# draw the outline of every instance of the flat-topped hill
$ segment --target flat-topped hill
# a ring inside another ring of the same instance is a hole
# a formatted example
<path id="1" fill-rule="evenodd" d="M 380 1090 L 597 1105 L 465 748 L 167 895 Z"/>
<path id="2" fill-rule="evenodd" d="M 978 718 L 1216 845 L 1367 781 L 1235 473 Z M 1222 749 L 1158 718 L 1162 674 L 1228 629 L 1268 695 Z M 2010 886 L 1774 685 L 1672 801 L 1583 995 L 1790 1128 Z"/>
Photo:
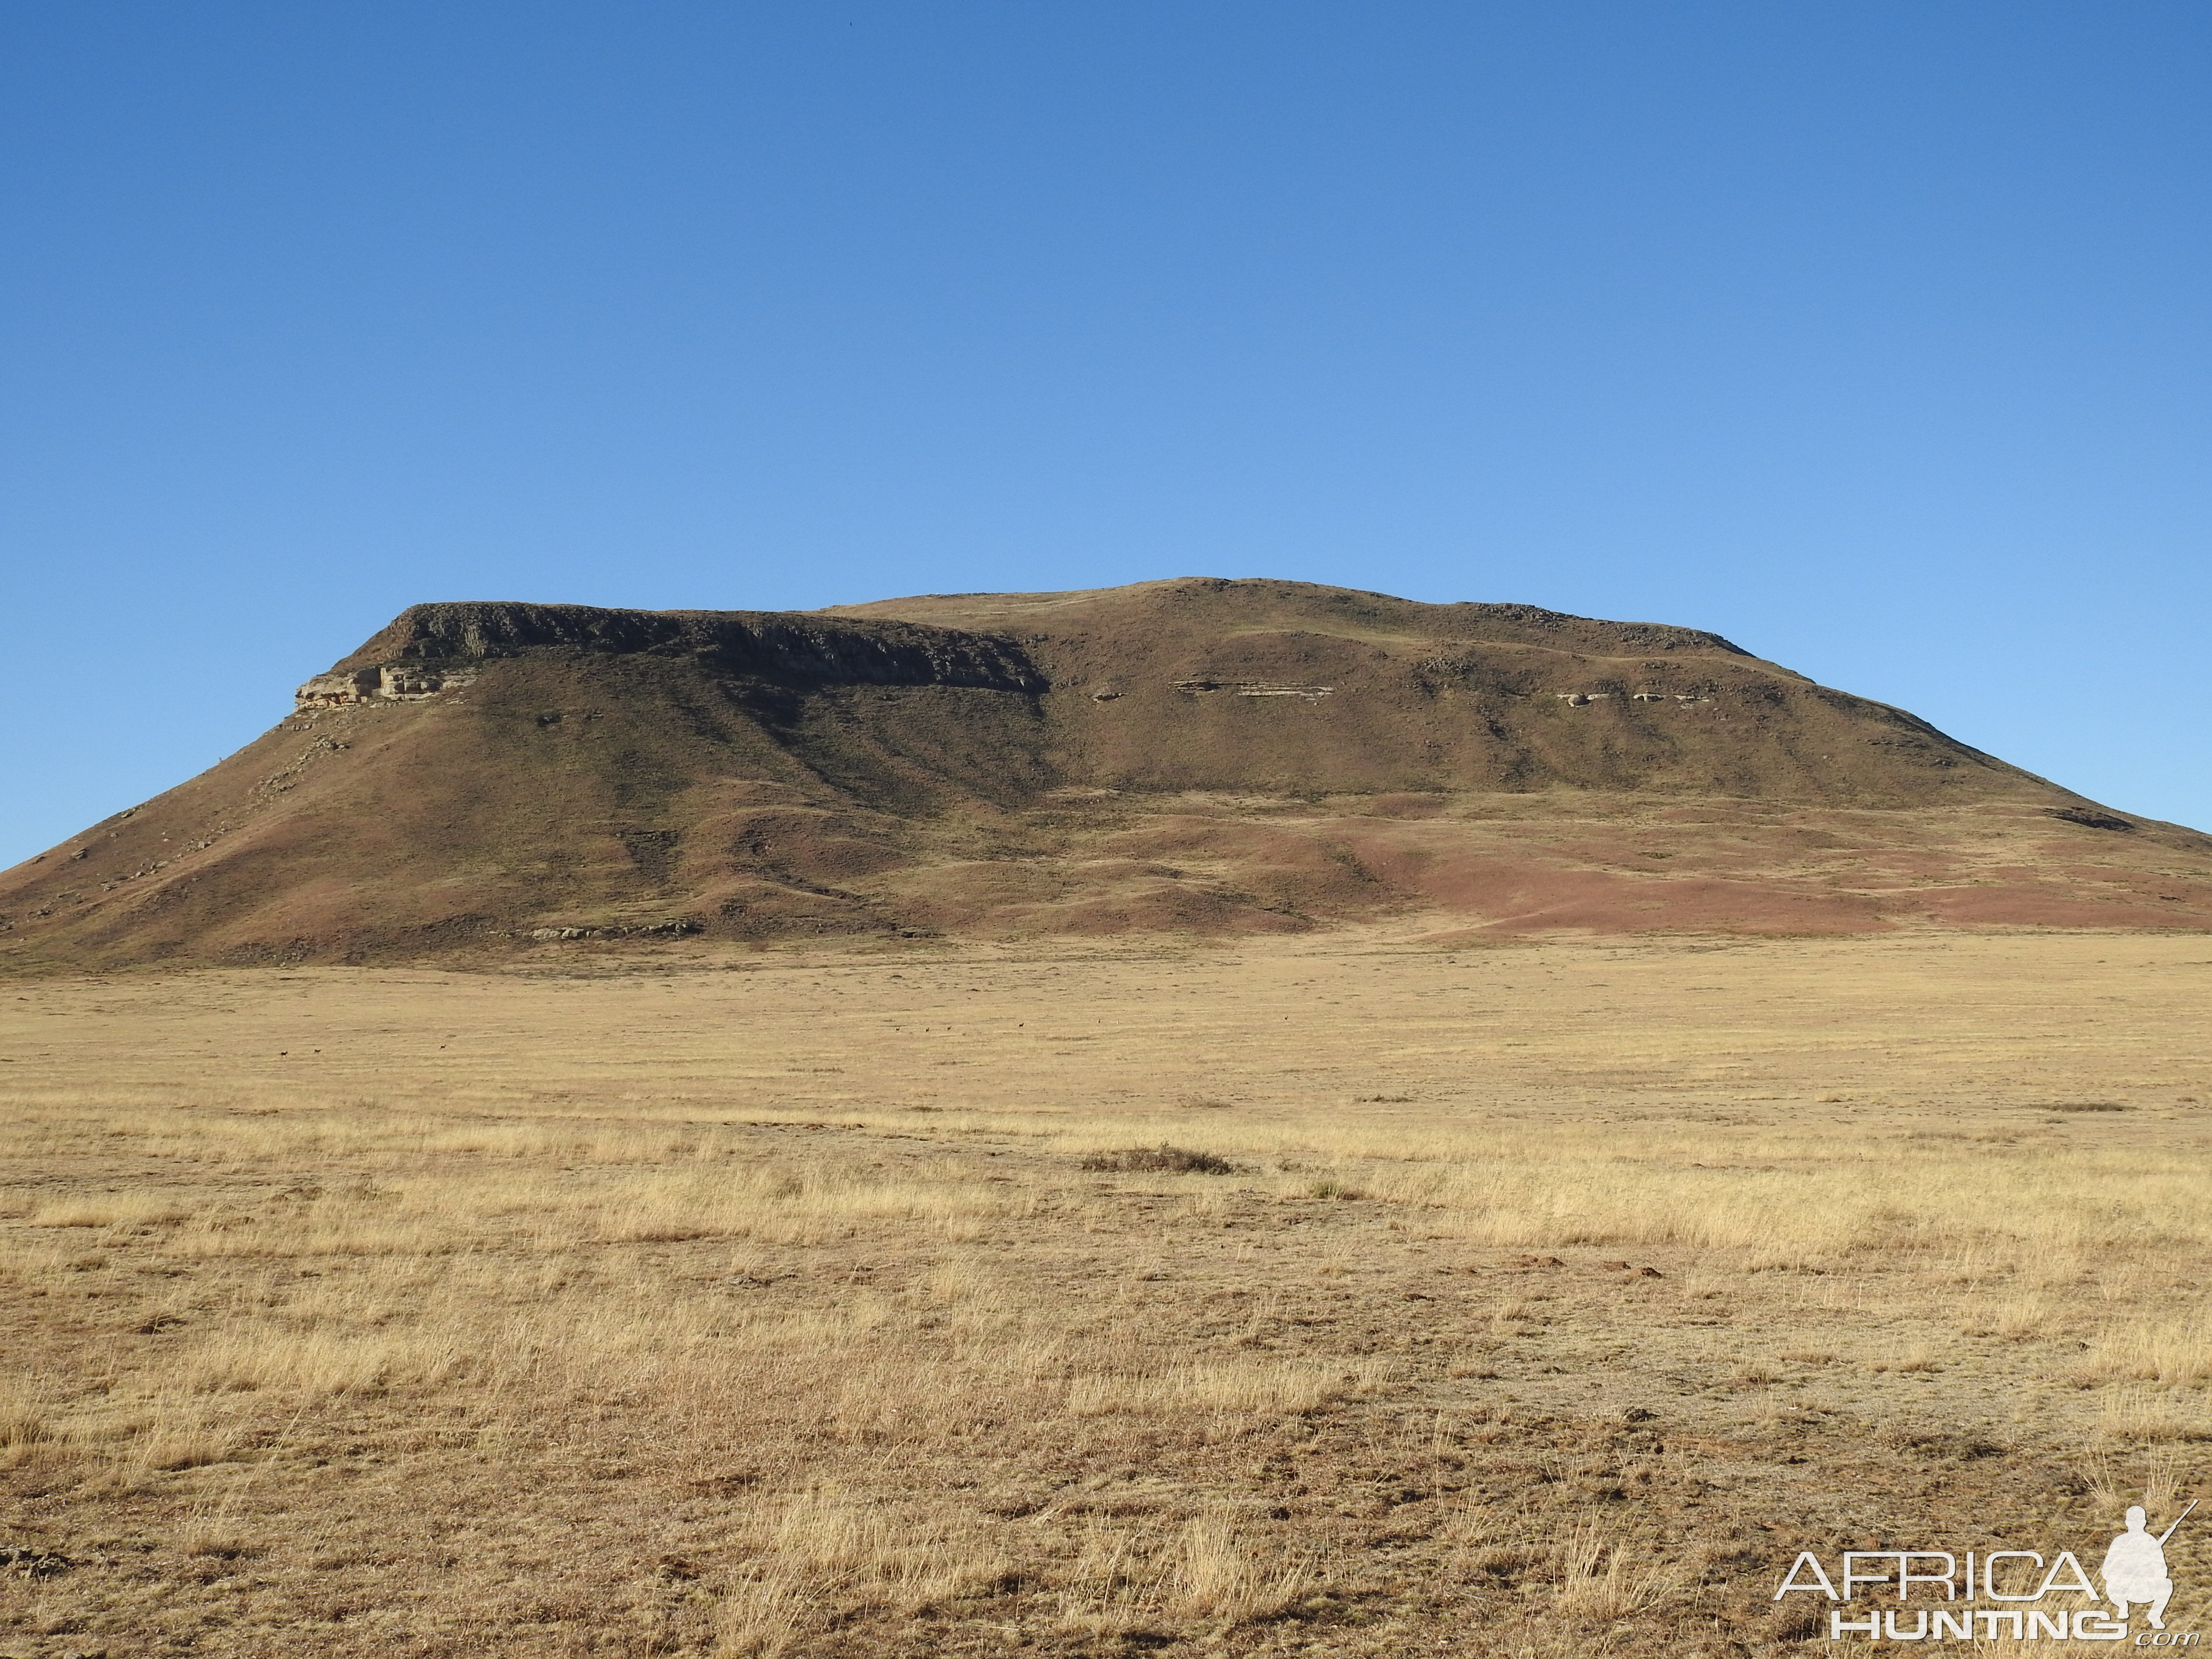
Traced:
<path id="1" fill-rule="evenodd" d="M 296 713 L 209 772 L 0 876 L 0 965 L 61 968 L 160 961 L 380 960 L 600 949 L 603 942 L 1286 930 L 1385 920 L 1413 933 L 1651 930 L 1850 931 L 1914 922 L 2212 928 L 2212 838 L 2113 812 L 1953 739 L 1905 711 L 1817 684 L 1701 629 L 1577 617 L 1523 605 L 1435 605 L 1289 581 L 1183 579 L 1082 592 L 928 596 L 805 613 L 629 611 L 507 602 L 418 605 L 298 692 Z"/>

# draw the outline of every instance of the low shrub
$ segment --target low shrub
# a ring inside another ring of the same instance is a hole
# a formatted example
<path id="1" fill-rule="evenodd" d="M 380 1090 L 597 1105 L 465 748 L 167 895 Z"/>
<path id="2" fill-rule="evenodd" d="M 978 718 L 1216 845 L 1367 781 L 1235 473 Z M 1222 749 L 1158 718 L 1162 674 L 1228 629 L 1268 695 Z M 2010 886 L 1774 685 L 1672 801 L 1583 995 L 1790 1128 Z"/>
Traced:
<path id="1" fill-rule="evenodd" d="M 1157 1147 L 1134 1147 L 1091 1154 L 1082 1158 L 1080 1167 L 1087 1170 L 1103 1171 L 1189 1173 L 1219 1175 L 1238 1173 L 1237 1165 L 1214 1154 L 1177 1147 L 1164 1142 Z"/>

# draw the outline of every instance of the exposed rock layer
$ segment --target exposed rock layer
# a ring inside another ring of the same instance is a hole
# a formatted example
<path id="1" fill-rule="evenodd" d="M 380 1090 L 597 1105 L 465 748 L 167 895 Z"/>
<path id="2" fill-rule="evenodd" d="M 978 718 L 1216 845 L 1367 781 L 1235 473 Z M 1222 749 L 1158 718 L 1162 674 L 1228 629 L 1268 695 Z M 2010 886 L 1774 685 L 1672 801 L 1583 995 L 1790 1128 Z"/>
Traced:
<path id="1" fill-rule="evenodd" d="M 793 683 L 909 685 L 939 684 L 1040 693 L 1047 687 L 1018 648 L 1006 640 L 890 622 L 825 622 L 812 616 L 767 612 L 652 611 L 504 602 L 425 604 L 411 607 L 332 672 L 407 663 L 449 669 L 453 665 L 550 651 L 582 651 L 613 655 L 645 654 L 694 660 L 707 673 Z"/>

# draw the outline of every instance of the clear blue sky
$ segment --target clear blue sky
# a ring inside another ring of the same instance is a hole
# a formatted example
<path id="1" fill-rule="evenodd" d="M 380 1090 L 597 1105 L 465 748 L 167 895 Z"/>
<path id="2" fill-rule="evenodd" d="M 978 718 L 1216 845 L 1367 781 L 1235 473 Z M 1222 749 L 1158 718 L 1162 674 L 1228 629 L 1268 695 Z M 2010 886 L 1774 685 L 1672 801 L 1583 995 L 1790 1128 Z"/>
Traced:
<path id="1" fill-rule="evenodd" d="M 197 772 L 278 718 L 291 690 L 414 600 L 508 597 L 641 606 L 805 607 L 915 592 L 1088 586 L 1185 574 L 1261 574 L 1705 626 L 1826 682 L 1913 708 L 1958 736 L 2123 808 L 2212 827 L 2212 740 L 2203 687 L 2212 529 L 2212 9 L 2201 3 L 44 3 L 0 15 L 0 865 Z"/>

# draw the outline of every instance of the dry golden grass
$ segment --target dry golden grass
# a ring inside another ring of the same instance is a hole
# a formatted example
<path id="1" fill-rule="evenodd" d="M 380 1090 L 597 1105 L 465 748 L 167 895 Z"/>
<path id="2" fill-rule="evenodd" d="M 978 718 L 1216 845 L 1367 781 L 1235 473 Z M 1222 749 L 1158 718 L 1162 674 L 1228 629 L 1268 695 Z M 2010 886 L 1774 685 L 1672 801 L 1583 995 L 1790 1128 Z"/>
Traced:
<path id="1" fill-rule="evenodd" d="M 1592 1519 L 1577 1522 L 1559 1547 L 1560 1564 L 1556 1606 L 1571 1618 L 1603 1626 L 1659 1607 L 1679 1590 L 1680 1570 L 1670 1564 L 1637 1561 L 1630 1547 L 1607 1539 L 1601 1525 Z"/>
<path id="2" fill-rule="evenodd" d="M 2102 1540 L 2128 1502 L 2179 1507 L 2212 1446 L 2212 967 L 2201 940 L 2013 938 L 1523 947 L 1460 955 L 1374 940 L 1205 953 L 757 958 L 725 971 L 483 979 L 404 973 L 210 974 L 5 988 L 0 1036 L 0 1550 L 32 1540 L 68 1566 L 0 1580 L 0 1652 L 824 1654 L 1230 1651 L 1733 1654 L 1784 1638 L 1770 1590 L 1794 1550 L 1881 1535 Z M 2184 1628 L 2212 1566 L 2185 1528 L 2173 1545 Z M 1086 1159 L 1164 1144 L 1206 1158 Z"/>

